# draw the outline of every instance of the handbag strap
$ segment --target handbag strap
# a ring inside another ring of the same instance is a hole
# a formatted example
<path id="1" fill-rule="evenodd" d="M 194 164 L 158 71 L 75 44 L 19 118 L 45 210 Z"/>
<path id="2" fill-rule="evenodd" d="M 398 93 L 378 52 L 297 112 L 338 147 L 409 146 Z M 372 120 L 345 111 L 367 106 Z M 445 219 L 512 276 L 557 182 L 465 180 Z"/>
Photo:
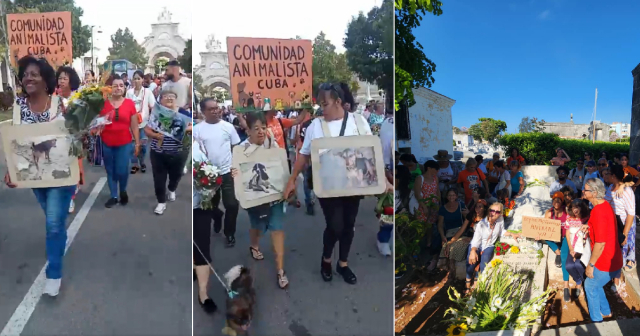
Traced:
<path id="1" fill-rule="evenodd" d="M 331 137 L 331 133 L 328 124 L 324 118 L 323 116 L 321 119 L 321 123 L 323 131 L 325 137 Z M 346 111 L 345 110 L 343 120 L 340 131 L 339 136 L 344 136 L 345 131 L 348 119 L 348 112 Z"/>

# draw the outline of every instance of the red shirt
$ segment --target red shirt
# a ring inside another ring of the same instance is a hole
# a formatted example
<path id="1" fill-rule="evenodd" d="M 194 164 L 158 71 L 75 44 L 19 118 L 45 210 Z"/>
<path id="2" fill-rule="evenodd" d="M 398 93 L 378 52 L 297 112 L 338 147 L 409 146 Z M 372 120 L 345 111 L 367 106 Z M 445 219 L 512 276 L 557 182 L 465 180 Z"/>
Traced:
<path id="1" fill-rule="evenodd" d="M 612 207 L 608 202 L 603 202 L 592 209 L 590 218 L 588 222 L 590 239 L 592 243 L 592 251 L 594 243 L 605 243 L 604 249 L 601 255 L 595 264 L 596 269 L 605 272 L 610 272 L 620 270 L 623 264 L 622 254 L 617 235 L 616 220 Z"/>
<path id="2" fill-rule="evenodd" d="M 122 146 L 132 142 L 131 127 L 131 117 L 136 115 L 135 103 L 131 100 L 125 98 L 118 110 L 117 116 L 115 110 L 111 103 L 107 100 L 103 109 L 100 113 L 101 116 L 108 115 L 112 123 L 105 126 L 101 134 L 101 138 L 104 144 L 110 147 Z"/>

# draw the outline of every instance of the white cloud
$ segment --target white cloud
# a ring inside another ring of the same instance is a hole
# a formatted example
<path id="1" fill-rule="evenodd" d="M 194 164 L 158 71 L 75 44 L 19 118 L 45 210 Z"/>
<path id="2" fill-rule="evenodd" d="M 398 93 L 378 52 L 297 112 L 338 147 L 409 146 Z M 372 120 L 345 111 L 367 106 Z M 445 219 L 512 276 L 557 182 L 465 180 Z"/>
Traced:
<path id="1" fill-rule="evenodd" d="M 548 18 L 550 14 L 550 10 L 546 10 L 542 12 L 538 15 L 538 17 L 540 20 L 544 20 L 548 19 Z"/>

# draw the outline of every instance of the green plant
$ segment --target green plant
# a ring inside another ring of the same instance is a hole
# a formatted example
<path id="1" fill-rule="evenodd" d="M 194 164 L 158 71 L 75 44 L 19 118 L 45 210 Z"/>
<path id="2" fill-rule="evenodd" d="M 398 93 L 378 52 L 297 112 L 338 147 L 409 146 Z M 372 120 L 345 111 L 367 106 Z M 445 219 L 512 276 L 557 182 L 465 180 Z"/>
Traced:
<path id="1" fill-rule="evenodd" d="M 404 272 L 413 267 L 415 267 L 415 261 L 414 256 L 420 254 L 420 242 L 427 231 L 426 224 L 405 213 L 395 215 L 395 257 L 396 273 Z"/>

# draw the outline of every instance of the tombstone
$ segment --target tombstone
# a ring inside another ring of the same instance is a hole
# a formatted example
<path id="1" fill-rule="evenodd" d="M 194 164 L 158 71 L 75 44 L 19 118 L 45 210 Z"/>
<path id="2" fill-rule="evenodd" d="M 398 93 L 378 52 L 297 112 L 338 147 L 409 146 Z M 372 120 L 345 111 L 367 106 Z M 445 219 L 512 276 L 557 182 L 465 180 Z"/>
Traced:
<path id="1" fill-rule="evenodd" d="M 521 251 L 517 254 L 509 252 L 505 255 L 493 257 L 502 259 L 503 263 L 512 267 L 517 272 L 532 272 L 533 276 L 530 287 L 526 291 L 522 301 L 525 302 L 543 293 L 547 285 L 546 281 L 547 277 L 547 257 L 549 253 L 549 249 L 547 245 L 538 243 L 531 239 L 522 239 L 518 241 L 511 238 L 502 238 L 499 240 L 512 246 L 517 246 Z M 541 250 L 544 255 L 541 259 L 537 250 Z"/>

